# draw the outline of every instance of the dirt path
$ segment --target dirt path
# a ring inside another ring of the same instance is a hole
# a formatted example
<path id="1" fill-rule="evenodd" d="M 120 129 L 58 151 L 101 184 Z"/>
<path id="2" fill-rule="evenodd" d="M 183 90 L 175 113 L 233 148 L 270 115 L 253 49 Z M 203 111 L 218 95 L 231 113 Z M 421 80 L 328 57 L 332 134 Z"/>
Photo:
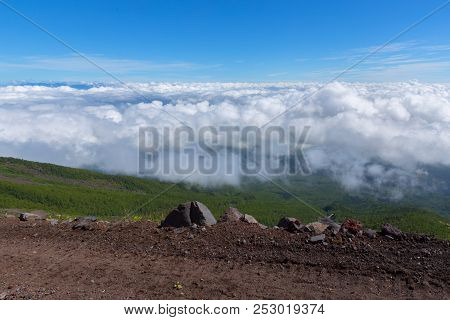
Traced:
<path id="1" fill-rule="evenodd" d="M 262 230 L 258 226 L 241 223 L 218 224 L 205 230 L 198 229 L 160 230 L 151 222 L 96 223 L 93 231 L 72 230 L 70 223 L 53 226 L 47 221 L 21 222 L 16 219 L 1 218 L 0 226 L 0 298 L 9 299 L 388 299 L 450 299 L 450 293 L 450 247 L 449 242 L 415 236 L 399 241 L 382 238 L 370 239 L 363 237 L 352 238 L 327 236 L 327 245 L 307 243 L 308 234 L 292 234 L 279 230 Z M 173 288 L 177 280 L 183 285 L 181 289 Z"/>

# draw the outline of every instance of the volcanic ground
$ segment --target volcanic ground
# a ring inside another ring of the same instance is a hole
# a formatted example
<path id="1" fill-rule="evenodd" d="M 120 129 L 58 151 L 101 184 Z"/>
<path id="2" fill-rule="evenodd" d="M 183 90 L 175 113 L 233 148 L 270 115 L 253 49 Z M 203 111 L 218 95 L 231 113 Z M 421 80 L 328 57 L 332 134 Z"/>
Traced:
<path id="1" fill-rule="evenodd" d="M 226 222 L 207 227 L 187 228 L 159 228 L 156 223 L 144 221 L 93 222 L 91 230 L 73 230 L 73 222 L 59 222 L 42 220 L 28 221 L 1 217 L 0 222 L 0 299 L 7 299 L 450 299 L 450 242 L 419 235 L 407 235 L 398 241 L 378 234 L 374 239 L 364 235 L 354 236 L 326 231 L 326 241 L 312 242 L 309 232 L 290 233 L 284 230 L 271 228 L 263 229 L 259 225 L 240 222 Z"/>

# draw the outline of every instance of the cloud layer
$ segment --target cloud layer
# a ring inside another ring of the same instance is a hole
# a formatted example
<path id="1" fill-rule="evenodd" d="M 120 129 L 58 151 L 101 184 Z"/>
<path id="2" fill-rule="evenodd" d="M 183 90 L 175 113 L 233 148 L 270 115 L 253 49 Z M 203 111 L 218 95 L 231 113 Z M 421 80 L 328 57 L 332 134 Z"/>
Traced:
<path id="1" fill-rule="evenodd" d="M 195 129 L 209 125 L 262 126 L 289 107 L 296 105 L 289 112 L 273 121 L 273 125 L 302 127 L 312 126 L 305 150 L 312 171 L 326 170 L 349 189 L 364 186 L 382 186 L 389 183 L 414 184 L 419 176 L 426 175 L 423 167 L 438 165 L 450 166 L 450 85 L 411 82 L 375 84 L 353 83 L 332 83 L 308 99 L 303 99 L 318 90 L 321 83 L 269 83 L 265 84 L 245 83 L 131 83 L 132 89 L 113 85 L 89 86 L 81 89 L 68 86 L 55 87 L 34 85 L 30 86 L 21 85 L 0 87 L 0 155 L 78 167 L 93 166 L 109 171 L 137 174 L 137 162 L 138 128 L 142 126 L 161 128 L 165 126 L 179 127 L 178 119 Z M 239 183 L 241 176 L 237 173 L 231 176 L 219 174 L 212 176 L 192 175 L 190 181 L 210 184 Z M 158 176 L 168 180 L 178 180 L 183 176 Z"/>

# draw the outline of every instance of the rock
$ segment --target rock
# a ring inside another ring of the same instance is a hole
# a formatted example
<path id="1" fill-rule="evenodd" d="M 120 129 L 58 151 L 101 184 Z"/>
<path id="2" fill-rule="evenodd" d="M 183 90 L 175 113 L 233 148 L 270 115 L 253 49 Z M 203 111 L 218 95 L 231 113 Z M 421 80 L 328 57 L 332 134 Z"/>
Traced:
<path id="1" fill-rule="evenodd" d="M 369 238 L 373 239 L 376 238 L 377 234 L 378 233 L 374 230 L 370 229 L 364 229 L 363 234 Z"/>
<path id="2" fill-rule="evenodd" d="M 58 224 L 58 220 L 56 219 L 47 219 L 48 222 L 52 225 L 53 225 L 53 226 Z"/>
<path id="3" fill-rule="evenodd" d="M 238 209 L 230 207 L 231 208 L 228 208 L 224 214 L 220 217 L 219 222 L 223 223 L 224 222 L 235 222 L 239 221 L 244 222 L 251 224 L 258 224 L 261 228 L 265 229 L 268 227 L 258 222 L 253 216 L 246 214 L 241 213 Z"/>
<path id="4" fill-rule="evenodd" d="M 334 215 L 330 215 L 330 216 L 324 218 L 319 221 L 322 223 L 328 225 L 328 229 L 332 230 L 333 233 L 336 234 L 340 231 L 341 227 L 342 226 L 334 221 Z"/>
<path id="5" fill-rule="evenodd" d="M 278 222 L 277 227 L 284 229 L 289 232 L 296 232 L 300 231 L 303 225 L 302 225 L 298 219 L 290 217 L 284 217 Z"/>
<path id="6" fill-rule="evenodd" d="M 333 223 L 335 223 L 334 216 L 335 215 L 332 215 L 325 217 L 320 220 L 320 222 L 325 224 L 329 225 Z"/>
<path id="7" fill-rule="evenodd" d="M 24 212 L 19 215 L 19 219 L 22 221 L 37 220 L 44 220 L 47 218 L 48 214 L 47 212 L 41 210 L 31 211 L 30 213 Z"/>
<path id="8" fill-rule="evenodd" d="M 196 224 L 198 225 L 205 226 L 203 225 L 210 226 L 216 224 L 217 222 L 213 215 L 206 205 L 202 204 L 201 202 L 195 201 L 191 203 L 190 216 L 191 222 Z"/>
<path id="9" fill-rule="evenodd" d="M 97 220 L 98 219 L 94 216 L 87 216 L 83 217 L 78 217 L 72 221 L 76 223 L 74 225 L 73 223 L 72 229 L 77 230 L 75 229 L 84 230 L 93 230 L 95 225 L 94 224 Z"/>
<path id="10" fill-rule="evenodd" d="M 356 220 L 352 219 L 346 219 L 342 224 L 341 226 L 341 230 L 344 232 L 348 232 L 355 235 L 362 232 L 363 228 L 363 224 L 360 222 Z"/>
<path id="11" fill-rule="evenodd" d="M 83 217 L 78 217 L 73 220 L 74 221 L 88 221 L 93 222 L 97 221 L 97 218 L 94 216 L 85 216 Z"/>
<path id="12" fill-rule="evenodd" d="M 31 211 L 31 214 L 39 217 L 40 220 L 44 220 L 47 219 L 48 215 L 49 215 L 48 212 L 41 210 L 34 210 L 36 211 Z"/>
<path id="13" fill-rule="evenodd" d="M 319 234 L 321 235 L 317 235 L 310 238 L 309 241 L 315 243 L 313 242 L 318 242 L 326 240 L 325 239 L 325 234 Z"/>
<path id="14" fill-rule="evenodd" d="M 190 202 L 178 205 L 178 207 L 172 210 L 161 224 L 162 227 L 173 227 L 177 228 L 182 227 L 187 227 L 192 225 L 192 223 L 190 217 Z"/>
<path id="15" fill-rule="evenodd" d="M 252 216 L 247 214 L 243 214 L 243 215 L 240 219 L 241 221 L 251 224 L 258 224 L 258 221 Z"/>
<path id="16" fill-rule="evenodd" d="M 400 230 L 393 226 L 389 224 L 384 224 L 381 228 L 381 234 L 385 236 L 388 236 L 395 239 L 401 239 L 403 236 L 403 232 L 400 231 Z"/>
<path id="17" fill-rule="evenodd" d="M 8 218 L 16 218 L 16 219 L 20 217 L 20 216 L 23 212 L 22 210 L 18 209 L 6 209 L 1 211 L 4 212 L 5 217 Z"/>
<path id="18" fill-rule="evenodd" d="M 175 234 L 179 234 L 183 233 L 186 229 L 181 228 L 177 228 L 173 230 Z"/>
<path id="19" fill-rule="evenodd" d="M 232 207 L 229 207 L 220 218 L 219 221 L 220 222 L 235 222 L 241 220 L 241 219 L 244 215 L 237 209 Z"/>
<path id="20" fill-rule="evenodd" d="M 336 222 L 333 223 L 328 226 L 328 229 L 332 230 L 333 233 L 336 234 L 340 231 L 341 227 L 341 224 L 336 223 Z"/>
<path id="21" fill-rule="evenodd" d="M 177 228 L 182 227 L 189 227 L 195 224 L 201 226 L 208 225 L 212 225 L 216 223 L 216 221 L 210 210 L 203 204 L 197 201 L 181 204 L 177 208 L 172 210 L 165 219 L 161 223 L 161 227 L 173 227 Z"/>
<path id="22" fill-rule="evenodd" d="M 6 299 L 9 293 L 7 291 L 3 291 L 5 292 L 0 293 L 0 300 L 2 300 Z"/>
<path id="23" fill-rule="evenodd" d="M 72 227 L 73 230 L 93 230 L 94 228 L 93 222 L 88 220 L 83 220 L 76 222 Z"/>
<path id="24" fill-rule="evenodd" d="M 328 227 L 328 225 L 320 222 L 314 222 L 306 225 L 305 228 L 313 232 L 317 235 L 322 234 Z"/>

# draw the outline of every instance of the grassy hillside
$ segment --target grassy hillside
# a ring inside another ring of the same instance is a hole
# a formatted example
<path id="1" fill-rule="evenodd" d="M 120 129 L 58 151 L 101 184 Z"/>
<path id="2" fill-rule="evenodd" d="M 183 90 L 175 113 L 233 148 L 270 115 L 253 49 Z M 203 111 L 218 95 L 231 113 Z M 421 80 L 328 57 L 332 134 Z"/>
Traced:
<path id="1" fill-rule="evenodd" d="M 246 213 L 253 215 L 261 222 L 270 225 L 276 224 L 281 216 L 294 216 L 305 222 L 313 221 L 326 214 L 321 208 L 333 202 L 330 207 L 340 218 L 353 217 L 361 220 L 375 229 L 385 222 L 390 222 L 406 231 L 422 232 L 449 239 L 449 219 L 427 210 L 384 203 L 369 196 L 351 197 L 335 183 L 325 176 L 300 177 L 286 181 L 276 181 L 277 186 L 270 182 L 250 180 L 244 182 L 240 188 L 224 187 L 210 189 L 184 184 L 175 185 L 170 183 L 119 175 L 108 175 L 88 170 L 76 169 L 9 158 L 0 158 L 0 208 L 43 209 L 55 215 L 67 216 L 94 215 L 107 219 L 125 217 L 140 219 L 160 220 L 168 211 L 179 203 L 191 200 L 197 200 L 205 203 L 217 217 L 229 206 L 234 206 Z"/>

